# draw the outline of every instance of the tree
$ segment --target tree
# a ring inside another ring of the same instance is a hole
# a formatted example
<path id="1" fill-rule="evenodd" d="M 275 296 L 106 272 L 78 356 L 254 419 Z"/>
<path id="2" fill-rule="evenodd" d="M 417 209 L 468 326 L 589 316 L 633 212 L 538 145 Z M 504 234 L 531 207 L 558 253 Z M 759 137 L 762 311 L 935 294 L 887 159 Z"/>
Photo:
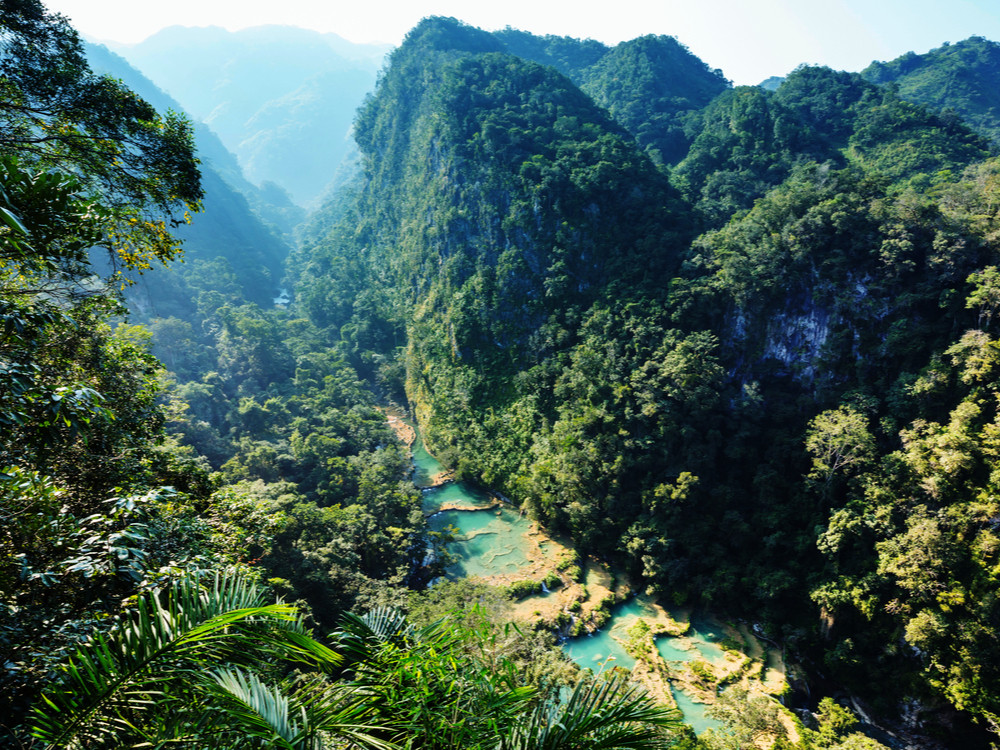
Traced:
<path id="1" fill-rule="evenodd" d="M 874 441 L 868 429 L 866 416 L 850 406 L 841 406 L 836 409 L 828 410 L 816 416 L 809 424 L 805 443 L 807 450 L 813 455 L 813 468 L 810 476 L 822 480 L 828 488 L 837 473 L 844 473 L 868 460 L 874 452 Z"/>
<path id="2" fill-rule="evenodd" d="M 83 196 L 80 180 L 70 175 L 29 169 L 12 156 L 0 157 L 0 219 L 5 226 L 0 231 L 0 289 L 9 293 L 15 290 L 22 295 L 44 290 L 48 294 L 61 290 L 65 284 L 89 275 L 91 271 L 87 254 L 89 249 L 102 243 L 101 219 L 102 212 L 95 202 Z"/>
<path id="3" fill-rule="evenodd" d="M 967 283 L 974 285 L 974 289 L 967 299 L 966 304 L 967 309 L 977 309 L 977 326 L 981 328 L 988 328 L 994 315 L 1000 307 L 1000 273 L 996 266 L 990 266 L 968 276 Z"/>
<path id="4" fill-rule="evenodd" d="M 702 738 L 711 750 L 743 750 L 747 748 L 768 746 L 786 737 L 786 731 L 780 720 L 780 704 L 770 696 L 754 692 L 742 686 L 732 686 L 721 693 L 717 702 L 708 709 L 708 715 L 724 723 L 726 729 L 721 731 L 709 730 Z"/>
<path id="5" fill-rule="evenodd" d="M 63 16 L 49 13 L 38 0 L 6 0 L 0 7 L 0 157 L 14 158 L 33 174 L 57 173 L 75 178 L 86 192 L 101 203 L 102 209 L 97 214 L 103 237 L 102 245 L 113 250 L 113 262 L 128 269 L 142 271 L 154 261 L 167 261 L 178 253 L 180 244 L 167 230 L 184 219 L 187 211 L 198 210 L 202 194 L 190 123 L 177 113 L 157 114 L 154 108 L 114 79 L 94 74 L 88 66 L 78 34 Z"/>

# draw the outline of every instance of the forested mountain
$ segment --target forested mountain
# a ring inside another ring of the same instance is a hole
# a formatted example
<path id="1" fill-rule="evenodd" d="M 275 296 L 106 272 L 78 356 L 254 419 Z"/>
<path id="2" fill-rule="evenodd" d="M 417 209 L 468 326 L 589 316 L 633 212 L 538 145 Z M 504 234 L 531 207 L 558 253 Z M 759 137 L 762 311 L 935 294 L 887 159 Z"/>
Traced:
<path id="1" fill-rule="evenodd" d="M 344 81 L 374 70 L 335 38 L 291 30 L 169 30 L 128 52 L 133 62 L 239 147 L 251 180 L 289 178 L 300 156 L 316 169 L 288 192 L 306 202 L 332 181 L 339 187 L 303 227 L 279 187 L 254 188 L 211 130 L 166 111 L 174 102 L 107 49 L 88 48 L 91 72 L 76 32 L 31 0 L 0 9 L 0 518 L 0 742 L 35 747 L 675 748 L 705 750 L 759 746 L 766 735 L 784 750 L 875 750 L 886 746 L 986 748 L 1000 729 L 1000 439 L 1000 244 L 1000 168 L 981 82 L 995 44 L 976 39 L 853 74 L 806 66 L 771 86 L 734 88 L 671 37 L 643 37 L 616 46 L 509 30 L 489 33 L 446 18 L 425 19 L 396 50 L 352 123 L 361 169 L 338 172 Z M 429 448 L 460 477 L 503 494 L 586 557 L 608 561 L 660 601 L 741 619 L 801 668 L 786 702 L 808 709 L 789 732 L 754 734 L 762 703 L 730 697 L 728 730 L 696 739 L 609 670 L 581 680 L 548 630 L 506 627 L 503 593 L 470 580 L 424 588 L 444 570 L 450 533 L 430 531 L 408 457 L 377 406 L 408 401 Z M 868 736 L 853 732 L 857 719 L 831 693 L 866 716 Z M 282 277 L 293 291 L 291 305 L 272 302 Z"/>
<path id="2" fill-rule="evenodd" d="M 990 198 L 997 172 L 989 144 L 952 116 L 927 109 L 853 74 L 802 67 L 773 91 L 728 86 L 670 40 L 648 38 L 605 52 L 591 44 L 505 32 L 493 36 L 446 19 L 431 19 L 410 32 L 355 124 L 367 171 L 353 207 L 297 254 L 294 266 L 302 308 L 316 324 L 344 339 L 358 364 L 390 383 L 401 378 L 431 446 L 463 475 L 508 493 L 550 527 L 569 532 L 581 550 L 622 560 L 650 589 L 673 599 L 759 617 L 814 665 L 890 713 L 908 698 L 929 709 L 944 702 L 987 720 L 996 712 L 992 598 L 996 513 L 986 442 L 996 416 L 984 363 L 991 361 L 990 270 L 997 261 Z M 603 60 L 619 60 L 621 93 L 669 83 L 665 74 L 644 74 L 650 64 L 691 71 L 672 95 L 644 96 L 645 112 L 614 101 L 598 81 Z M 684 153 L 667 176 L 647 134 L 666 121 Z"/>
<path id="3" fill-rule="evenodd" d="M 646 36 L 609 48 L 591 40 L 584 42 L 568 38 L 536 36 L 510 29 L 496 34 L 507 50 L 516 56 L 554 67 L 566 75 L 600 106 L 606 108 L 659 163 L 674 163 L 682 158 L 690 144 L 691 132 L 685 125 L 689 115 L 708 104 L 714 97 L 729 86 L 721 71 L 711 69 L 687 50 L 675 38 Z"/>
<path id="4" fill-rule="evenodd" d="M 387 46 L 353 44 L 337 36 L 288 27 L 270 26 L 230 32 L 217 27 L 201 28 L 170 27 L 140 43 L 115 49 L 181 104 L 194 118 L 207 124 L 237 157 L 248 179 L 256 184 L 272 182 L 284 189 L 300 207 L 316 203 L 351 146 L 349 133 L 353 112 L 373 86 Z"/>
<path id="5" fill-rule="evenodd" d="M 951 110 L 973 127 L 996 142 L 1000 141 L 1000 43 L 979 37 L 972 37 L 958 43 L 945 45 L 921 55 L 911 52 L 890 62 L 874 62 L 861 73 L 866 79 L 879 84 L 895 84 L 901 96 L 909 100 L 942 110 Z"/>

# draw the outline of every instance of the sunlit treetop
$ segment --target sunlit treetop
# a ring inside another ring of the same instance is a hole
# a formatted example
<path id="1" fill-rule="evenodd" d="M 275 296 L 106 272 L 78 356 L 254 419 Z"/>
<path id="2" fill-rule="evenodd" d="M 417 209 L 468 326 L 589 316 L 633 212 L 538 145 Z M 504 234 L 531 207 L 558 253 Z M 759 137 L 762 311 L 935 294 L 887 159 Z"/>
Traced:
<path id="1" fill-rule="evenodd" d="M 74 176 L 81 194 L 101 205 L 102 246 L 111 250 L 114 267 L 140 272 L 156 261 L 167 261 L 179 252 L 179 243 L 168 230 L 187 220 L 189 212 L 199 210 L 202 193 L 198 163 L 194 156 L 191 124 L 181 115 L 171 112 L 159 116 L 153 107 L 112 77 L 96 75 L 87 64 L 79 36 L 63 16 L 47 12 L 37 0 L 5 0 L 0 6 L 0 157 L 18 162 L 23 171 L 36 175 L 55 172 Z M 25 224 L 30 239 L 32 227 Z M 17 215 L 17 205 L 9 208 Z"/>

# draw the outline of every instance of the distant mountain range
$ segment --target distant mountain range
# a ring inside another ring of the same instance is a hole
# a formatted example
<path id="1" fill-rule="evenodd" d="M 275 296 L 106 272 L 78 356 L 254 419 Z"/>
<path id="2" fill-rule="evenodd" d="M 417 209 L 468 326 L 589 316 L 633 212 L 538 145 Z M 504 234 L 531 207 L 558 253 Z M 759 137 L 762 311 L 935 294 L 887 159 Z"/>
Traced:
<path id="1" fill-rule="evenodd" d="M 142 276 L 138 284 L 129 291 L 130 307 L 144 319 L 150 317 L 187 316 L 194 310 L 193 291 L 187 288 L 186 276 L 209 264 L 222 263 L 231 270 L 243 299 L 269 305 L 277 292 L 289 246 L 285 237 L 303 217 L 303 210 L 292 204 L 282 192 L 261 190 L 245 178 L 236 159 L 208 127 L 196 122 L 193 126 L 205 194 L 203 211 L 193 216 L 191 224 L 177 228 L 176 234 L 183 239 L 185 264 L 174 264 L 170 269 L 154 268 Z M 89 63 L 94 70 L 118 78 L 160 111 L 184 109 L 180 104 L 162 91 L 121 57 L 103 46 L 90 44 L 86 48 Z"/>
<path id="2" fill-rule="evenodd" d="M 112 45 L 115 50 L 172 97 L 194 118 L 205 123 L 236 156 L 248 180 L 259 185 L 271 181 L 288 193 L 298 205 L 308 207 L 317 203 L 338 165 L 352 148 L 349 132 L 355 111 L 372 88 L 389 46 L 354 44 L 336 35 L 283 26 L 265 26 L 232 32 L 216 27 L 195 28 L 175 26 L 163 30 L 135 45 Z"/>

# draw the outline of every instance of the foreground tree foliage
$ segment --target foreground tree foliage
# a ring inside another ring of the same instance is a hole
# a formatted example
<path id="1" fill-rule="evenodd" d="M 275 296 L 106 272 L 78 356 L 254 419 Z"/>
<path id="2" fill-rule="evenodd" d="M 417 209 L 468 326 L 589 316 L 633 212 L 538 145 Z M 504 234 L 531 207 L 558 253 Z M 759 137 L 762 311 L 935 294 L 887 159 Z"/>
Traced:
<path id="1" fill-rule="evenodd" d="M 118 625 L 74 654 L 33 713 L 31 734 L 50 748 L 160 746 L 234 748 L 268 747 L 301 750 L 335 747 L 382 748 L 417 747 L 569 750 L 630 747 L 643 750 L 668 747 L 677 724 L 672 712 L 658 706 L 619 680 L 580 683 L 562 706 L 536 700 L 536 689 L 521 682 L 512 664 L 494 656 L 485 634 L 445 620 L 417 630 L 396 610 L 378 609 L 363 617 L 347 614 L 330 650 L 308 635 L 295 606 L 266 603 L 264 590 L 237 577 L 208 579 L 206 586 L 193 579 L 174 581 L 167 589 L 143 594 Z M 295 674 L 279 665 L 297 665 Z"/>
<path id="2" fill-rule="evenodd" d="M 174 581 L 163 591 L 145 593 L 108 635 L 101 635 L 70 658 L 61 677 L 46 692 L 34 713 L 32 735 L 52 748 L 91 747 L 200 746 L 209 741 L 215 747 L 277 747 L 297 750 L 324 746 L 321 737 L 330 733 L 359 747 L 383 748 L 387 746 L 366 734 L 365 718 L 371 713 L 357 696 L 315 679 L 291 677 L 272 685 L 259 676 L 282 660 L 329 672 L 341 658 L 308 635 L 294 606 L 268 603 L 264 588 L 234 577 L 209 580 L 206 587 L 193 578 Z"/>
<path id="3" fill-rule="evenodd" d="M 538 700 L 536 687 L 524 683 L 521 670 L 497 652 L 496 635 L 483 625 L 469 629 L 470 620 L 444 619 L 417 629 L 397 611 L 379 609 L 362 618 L 346 615 L 340 631 L 334 635 L 336 646 L 344 656 L 348 682 L 370 696 L 368 703 L 380 721 L 402 733 L 397 741 L 405 747 L 460 748 L 496 748 L 500 750 L 583 748 L 658 748 L 671 746 L 678 726 L 676 712 L 657 705 L 636 689 L 618 678 L 580 682 L 564 701 Z"/>
<path id="4" fill-rule="evenodd" d="M 190 124 L 178 114 L 160 115 L 148 104 L 110 77 L 97 76 L 89 70 L 78 35 L 62 16 L 49 13 L 38 0 L 10 0 L 0 8 L 0 133 L 0 154 L 14 155 L 37 170 L 73 175 L 101 197 L 101 209 L 96 213 L 103 236 L 118 262 L 128 269 L 148 269 L 153 261 L 167 261 L 177 253 L 180 244 L 166 230 L 188 211 L 196 209 L 202 196 L 197 165 L 192 153 Z"/>

